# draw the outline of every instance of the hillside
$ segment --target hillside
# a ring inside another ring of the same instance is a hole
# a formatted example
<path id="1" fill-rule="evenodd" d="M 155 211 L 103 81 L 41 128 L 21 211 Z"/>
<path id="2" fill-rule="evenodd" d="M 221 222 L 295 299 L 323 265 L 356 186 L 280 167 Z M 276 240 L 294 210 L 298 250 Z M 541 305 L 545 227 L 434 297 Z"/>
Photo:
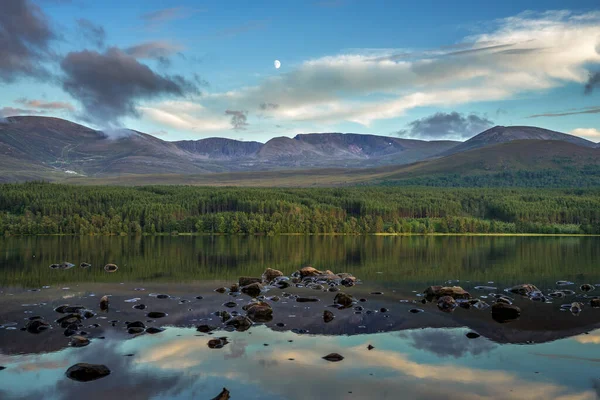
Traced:
<path id="1" fill-rule="evenodd" d="M 517 140 L 550 140 L 561 141 L 571 143 L 585 147 L 596 147 L 595 143 L 579 137 L 536 127 L 526 126 L 512 126 L 508 127 L 502 126 L 495 126 L 452 148 L 441 153 L 441 155 L 448 155 L 502 143 L 505 143 Z"/>

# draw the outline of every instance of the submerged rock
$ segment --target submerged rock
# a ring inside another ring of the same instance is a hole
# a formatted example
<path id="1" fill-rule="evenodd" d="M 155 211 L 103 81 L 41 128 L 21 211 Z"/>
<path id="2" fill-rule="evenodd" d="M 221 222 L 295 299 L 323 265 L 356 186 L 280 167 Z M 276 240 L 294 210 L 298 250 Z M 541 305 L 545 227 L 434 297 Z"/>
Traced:
<path id="1" fill-rule="evenodd" d="M 144 304 L 136 304 L 138 305 L 134 305 L 133 308 L 139 310 L 144 310 L 148 307 Z"/>
<path id="2" fill-rule="evenodd" d="M 584 292 L 588 292 L 594 290 L 595 288 L 595 286 L 590 284 L 584 284 L 580 286 L 580 290 Z"/>
<path id="3" fill-rule="evenodd" d="M 326 310 L 323 313 L 323 319 L 325 323 L 328 323 L 332 321 L 335 317 L 335 316 L 332 311 Z"/>
<path id="4" fill-rule="evenodd" d="M 247 330 L 252 326 L 253 322 L 248 317 L 239 315 L 227 321 L 226 325 L 228 326 L 232 326 L 237 331 L 242 332 Z"/>
<path id="5" fill-rule="evenodd" d="M 111 272 L 109 273 L 116 272 L 118 270 L 118 266 L 115 264 L 109 263 L 104 266 L 104 270 L 107 272 Z"/>
<path id="6" fill-rule="evenodd" d="M 70 337 L 70 346 L 73 347 L 84 347 L 90 344 L 90 340 L 87 338 L 79 335 L 75 335 Z"/>
<path id="7" fill-rule="evenodd" d="M 440 310 L 446 312 L 451 312 L 457 307 L 457 303 L 453 297 L 451 296 L 443 296 L 438 299 L 437 305 Z"/>
<path id="8" fill-rule="evenodd" d="M 108 310 L 109 308 L 109 300 L 108 296 L 104 295 L 100 300 L 100 309 L 104 311 Z"/>
<path id="9" fill-rule="evenodd" d="M 50 329 L 50 324 L 45 321 L 41 319 L 35 319 L 37 320 L 32 320 L 28 321 L 25 327 L 25 330 L 30 333 L 34 334 L 38 334 Z"/>
<path id="10" fill-rule="evenodd" d="M 144 328 L 146 327 L 144 323 L 141 321 L 135 321 L 133 322 L 127 323 L 126 327 L 129 329 L 130 328 Z"/>
<path id="11" fill-rule="evenodd" d="M 276 279 L 277 278 L 282 277 L 285 275 L 280 271 L 275 269 L 269 268 L 267 268 L 262 275 L 262 282 L 266 283 L 270 283 Z"/>
<path id="12" fill-rule="evenodd" d="M 337 353 L 331 353 L 323 357 L 322 358 L 327 361 L 334 362 L 338 362 L 343 360 L 344 358 L 344 357 Z"/>
<path id="13" fill-rule="evenodd" d="M 208 333 L 212 331 L 217 329 L 217 327 L 215 326 L 205 324 L 197 326 L 197 331 L 200 332 L 204 333 Z"/>
<path id="14" fill-rule="evenodd" d="M 230 393 L 226 388 L 222 388 L 224 389 L 214 398 L 211 400 L 230 400 Z"/>
<path id="15" fill-rule="evenodd" d="M 56 321 L 61 327 L 62 328 L 66 328 L 73 324 L 78 324 L 80 323 L 82 318 L 81 315 L 72 313 L 65 316 L 61 318 Z"/>
<path id="16" fill-rule="evenodd" d="M 577 315 L 582 311 L 583 304 L 578 302 L 573 302 L 570 307 L 570 310 L 572 314 Z"/>
<path id="17" fill-rule="evenodd" d="M 481 335 L 475 332 L 468 332 L 466 335 L 467 338 L 471 339 L 475 339 L 480 337 Z"/>
<path id="18" fill-rule="evenodd" d="M 108 376 L 111 372 L 106 366 L 97 364 L 79 363 L 70 367 L 66 372 L 66 376 L 71 379 L 76 381 L 83 382 L 87 382 L 99 379 Z"/>
<path id="19" fill-rule="evenodd" d="M 136 334 L 140 334 L 145 332 L 145 328 L 141 327 L 130 327 L 132 328 L 128 328 L 127 332 L 130 334 L 134 335 Z"/>
<path id="20" fill-rule="evenodd" d="M 496 321 L 500 323 L 504 323 L 512 321 L 518 319 L 520 316 L 521 312 L 520 308 L 516 306 L 503 303 L 496 303 L 492 305 L 492 318 Z"/>
<path id="21" fill-rule="evenodd" d="M 153 327 L 149 327 L 147 328 L 146 329 L 146 333 L 151 334 L 155 334 L 160 333 L 166 330 L 163 328 Z"/>
<path id="22" fill-rule="evenodd" d="M 222 338 L 217 338 L 209 340 L 207 344 L 209 348 L 214 349 L 220 349 L 224 347 L 225 345 L 229 343 L 226 337 L 220 337 Z"/>
<path id="23" fill-rule="evenodd" d="M 600 298 L 593 298 L 595 299 L 591 299 L 590 303 L 591 307 L 596 308 L 600 308 Z"/>
<path id="24" fill-rule="evenodd" d="M 512 293 L 518 294 L 522 296 L 530 296 L 534 293 L 542 292 L 534 285 L 530 284 L 522 284 L 514 286 L 507 290 Z"/>
<path id="25" fill-rule="evenodd" d="M 151 312 L 150 311 L 147 315 L 148 318 L 156 319 L 158 318 L 162 318 L 166 316 L 167 316 L 167 314 L 163 312 L 155 311 Z"/>
<path id="26" fill-rule="evenodd" d="M 301 278 L 310 277 L 321 275 L 324 273 L 310 266 L 307 266 L 302 268 L 298 271 L 298 273 Z"/>
<path id="27" fill-rule="evenodd" d="M 62 314 L 71 313 L 76 313 L 80 311 L 81 310 L 85 309 L 85 307 L 81 305 L 70 306 L 68 305 L 62 305 L 57 307 L 53 310 L 55 311 Z"/>
<path id="28" fill-rule="evenodd" d="M 342 292 L 338 292 L 340 293 L 337 293 L 334 299 L 334 303 L 340 305 L 344 307 L 351 307 L 354 302 L 354 297 L 350 295 Z"/>
<path id="29" fill-rule="evenodd" d="M 298 297 L 297 299 L 296 297 L 296 302 L 304 303 L 309 302 L 316 302 L 321 301 L 317 298 L 313 297 Z"/>
<path id="30" fill-rule="evenodd" d="M 252 297 L 257 297 L 262 293 L 263 287 L 260 283 L 252 283 L 248 285 L 241 288 L 242 293 L 246 294 Z"/>

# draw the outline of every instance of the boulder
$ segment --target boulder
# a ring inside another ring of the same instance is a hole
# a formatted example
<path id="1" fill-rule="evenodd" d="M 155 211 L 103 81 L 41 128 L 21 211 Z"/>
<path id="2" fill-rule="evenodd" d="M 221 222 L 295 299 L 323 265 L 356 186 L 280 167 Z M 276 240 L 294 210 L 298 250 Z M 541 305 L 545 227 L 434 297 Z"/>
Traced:
<path id="1" fill-rule="evenodd" d="M 335 297 L 334 299 L 334 303 L 340 305 L 344 307 L 349 307 L 353 305 L 354 299 L 351 295 L 341 292 L 338 292 Z"/>
<path id="2" fill-rule="evenodd" d="M 446 312 L 451 312 L 457 307 L 457 303 L 453 297 L 451 296 L 443 296 L 438 299 L 437 305 L 440 310 Z"/>
<path id="3" fill-rule="evenodd" d="M 335 317 L 335 316 L 331 311 L 327 310 L 326 309 L 323 313 L 323 319 L 325 323 L 328 323 L 332 321 Z"/>
<path id="4" fill-rule="evenodd" d="M 109 300 L 108 296 L 104 295 L 100 300 L 100 309 L 104 311 L 108 310 L 109 306 Z"/>
<path id="5" fill-rule="evenodd" d="M 507 304 L 503 303 L 496 303 L 492 305 L 492 318 L 496 321 L 500 323 L 504 323 L 512 321 L 518 319 L 520 316 L 521 312 L 520 308 L 514 305 Z"/>
<path id="6" fill-rule="evenodd" d="M 89 339 L 83 336 L 77 335 L 75 335 L 70 337 L 70 346 L 73 347 L 84 347 L 88 345 L 89 345 L 90 341 Z"/>
<path id="7" fill-rule="evenodd" d="M 337 353 L 331 353 L 323 357 L 322 358 L 328 361 L 333 362 L 338 362 L 343 360 L 344 358 L 344 357 Z"/>
<path id="8" fill-rule="evenodd" d="M 521 295 L 522 296 L 530 296 L 534 293 L 540 292 L 540 291 L 535 285 L 529 284 L 521 284 L 511 287 L 509 290 L 509 292 Z"/>
<path id="9" fill-rule="evenodd" d="M 238 293 L 239 291 L 239 284 L 235 283 L 230 287 L 230 290 L 229 288 L 230 293 Z"/>
<path id="10" fill-rule="evenodd" d="M 77 314 L 71 313 L 73 314 L 68 314 L 65 316 L 61 318 L 56 321 L 62 328 L 66 328 L 70 325 L 75 324 L 79 324 L 81 321 L 82 317 L 78 314 Z"/>
<path id="11" fill-rule="evenodd" d="M 266 283 L 270 283 L 274 280 L 279 277 L 283 277 L 285 275 L 280 271 L 275 269 L 269 268 L 267 268 L 262 275 L 262 282 Z"/>
<path id="12" fill-rule="evenodd" d="M 228 291 L 227 288 L 223 287 L 221 287 L 216 289 L 215 288 L 215 292 L 220 293 L 222 294 L 227 292 Z"/>
<path id="13" fill-rule="evenodd" d="M 423 292 L 427 298 L 432 299 L 434 298 L 439 299 L 440 297 L 449 296 L 456 300 L 461 299 L 467 300 L 471 298 L 471 295 L 461 287 L 459 286 L 446 287 L 440 286 L 430 286 Z"/>
<path id="14" fill-rule="evenodd" d="M 261 278 L 253 277 L 240 277 L 238 282 L 240 287 L 242 287 L 247 286 L 254 283 L 261 283 L 262 281 L 262 279 Z"/>
<path id="15" fill-rule="evenodd" d="M 115 264 L 109 263 L 104 266 L 104 270 L 107 272 L 111 272 L 109 273 L 116 272 L 118 270 L 118 266 Z"/>
<path id="16" fill-rule="evenodd" d="M 217 338 L 209 340 L 207 344 L 209 348 L 214 349 L 220 349 L 224 347 L 225 345 L 229 343 L 226 337 L 220 337 L 222 338 Z"/>
<path id="17" fill-rule="evenodd" d="M 103 365 L 83 363 L 79 363 L 70 367 L 66 372 L 66 376 L 71 379 L 76 381 L 83 382 L 87 382 L 99 379 L 108 376 L 111 372 L 107 367 Z"/>
<path id="18" fill-rule="evenodd" d="M 577 302 L 573 302 L 570 307 L 570 309 L 571 313 L 576 315 L 578 314 L 582 311 L 583 305 L 582 303 Z"/>
<path id="19" fill-rule="evenodd" d="M 242 293 L 246 294 L 252 297 L 257 297 L 262 293 L 263 287 L 260 283 L 252 283 L 248 285 L 241 288 Z"/>
<path id="20" fill-rule="evenodd" d="M 248 317 L 240 315 L 237 316 L 227 321 L 226 325 L 228 326 L 232 326 L 237 331 L 242 332 L 247 330 L 252 326 L 253 322 Z"/>
<path id="21" fill-rule="evenodd" d="M 301 268 L 298 272 L 301 278 L 309 277 L 314 276 L 323 275 L 323 272 L 320 271 L 310 266 L 306 266 L 306 267 Z"/>

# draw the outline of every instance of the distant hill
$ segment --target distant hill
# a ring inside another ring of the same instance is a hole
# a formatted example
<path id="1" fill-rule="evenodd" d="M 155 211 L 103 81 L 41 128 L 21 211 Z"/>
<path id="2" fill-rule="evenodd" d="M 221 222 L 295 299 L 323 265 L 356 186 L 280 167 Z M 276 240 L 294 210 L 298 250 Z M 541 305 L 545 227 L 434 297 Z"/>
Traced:
<path id="1" fill-rule="evenodd" d="M 142 183 L 272 186 L 315 186 L 382 183 L 395 185 L 476 186 L 600 186 L 600 150 L 596 144 L 578 137 L 533 127 L 494 127 L 463 143 L 450 141 L 424 141 L 363 134 L 323 133 L 274 138 L 265 143 L 218 138 L 169 142 L 134 130 L 98 131 L 62 119 L 37 117 L 11 117 L 0 125 L 0 182 L 35 180 L 66 181 L 77 183 L 137 184 Z"/>
<path id="2" fill-rule="evenodd" d="M 448 155 L 453 154 L 497 144 L 518 140 L 553 140 L 571 143 L 585 147 L 596 147 L 595 143 L 579 137 L 536 127 L 526 126 L 495 126 L 452 148 L 441 153 L 441 155 Z"/>

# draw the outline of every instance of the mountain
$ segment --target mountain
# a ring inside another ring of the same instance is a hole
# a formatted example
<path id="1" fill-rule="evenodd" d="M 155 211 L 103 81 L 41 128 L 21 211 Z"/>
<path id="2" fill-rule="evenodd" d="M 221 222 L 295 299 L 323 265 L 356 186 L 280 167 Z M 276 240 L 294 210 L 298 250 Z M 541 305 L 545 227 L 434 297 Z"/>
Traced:
<path id="1" fill-rule="evenodd" d="M 571 143 L 585 147 L 595 147 L 594 143 L 585 139 L 575 136 L 553 131 L 541 128 L 528 126 L 495 126 L 452 148 L 441 153 L 441 155 L 448 155 L 492 145 L 502 143 L 518 140 L 550 140 L 561 141 Z"/>
<path id="2" fill-rule="evenodd" d="M 186 140 L 173 142 L 177 147 L 185 151 L 211 159 L 222 160 L 230 160 L 254 156 L 263 146 L 263 144 L 255 141 L 241 141 L 224 138 L 209 138 L 198 140 Z"/>

